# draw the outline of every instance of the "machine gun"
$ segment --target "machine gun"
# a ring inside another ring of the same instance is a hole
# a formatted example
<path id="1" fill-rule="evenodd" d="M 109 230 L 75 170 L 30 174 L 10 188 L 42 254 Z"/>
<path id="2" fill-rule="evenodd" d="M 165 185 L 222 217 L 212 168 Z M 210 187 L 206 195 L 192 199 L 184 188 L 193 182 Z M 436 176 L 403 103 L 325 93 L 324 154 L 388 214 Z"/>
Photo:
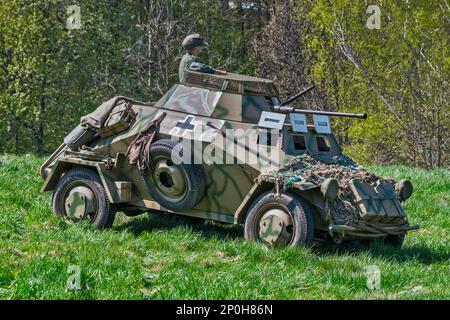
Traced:
<path id="1" fill-rule="evenodd" d="M 332 116 L 347 117 L 365 119 L 367 118 L 367 114 L 357 114 L 351 113 L 331 112 L 327 111 L 311 110 L 300 109 L 293 107 L 287 105 L 296 100 L 315 88 L 315 85 L 313 85 L 303 90 L 295 96 L 291 97 L 284 102 L 280 105 L 272 107 L 272 111 L 285 114 L 294 113 L 321 115 Z"/>
<path id="2" fill-rule="evenodd" d="M 304 95 L 310 91 L 315 88 L 315 85 L 313 85 L 303 90 L 299 93 L 294 96 L 291 97 L 284 102 L 281 106 L 285 106 L 296 100 Z"/>
<path id="3" fill-rule="evenodd" d="M 356 118 L 365 119 L 367 118 L 367 114 L 360 114 L 348 113 L 334 112 L 326 111 L 312 110 L 298 109 L 294 107 L 286 106 L 275 106 L 271 109 L 275 112 L 286 114 L 293 113 L 309 114 L 318 115 L 335 116 Z"/>

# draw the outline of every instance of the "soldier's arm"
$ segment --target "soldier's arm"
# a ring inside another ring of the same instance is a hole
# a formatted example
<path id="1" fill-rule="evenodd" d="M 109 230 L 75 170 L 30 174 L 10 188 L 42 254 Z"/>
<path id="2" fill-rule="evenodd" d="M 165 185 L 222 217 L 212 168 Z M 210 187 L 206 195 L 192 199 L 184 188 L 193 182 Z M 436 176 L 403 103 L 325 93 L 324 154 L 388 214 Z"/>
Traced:
<path id="1" fill-rule="evenodd" d="M 200 61 L 193 61 L 188 65 L 188 69 L 194 71 L 205 73 L 214 74 L 216 73 L 216 70 L 210 66 L 205 64 Z"/>
<path id="2" fill-rule="evenodd" d="M 216 69 L 215 74 L 222 75 L 227 75 L 228 74 L 227 71 L 220 70 Z"/>

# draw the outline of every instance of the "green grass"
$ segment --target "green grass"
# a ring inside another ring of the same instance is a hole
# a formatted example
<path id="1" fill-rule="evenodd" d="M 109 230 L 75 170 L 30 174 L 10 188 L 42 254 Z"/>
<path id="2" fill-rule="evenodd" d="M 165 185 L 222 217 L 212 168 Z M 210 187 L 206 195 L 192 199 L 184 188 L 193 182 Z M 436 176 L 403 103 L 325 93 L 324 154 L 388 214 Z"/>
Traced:
<path id="1" fill-rule="evenodd" d="M 209 222 L 197 225 L 186 225 L 160 218 L 143 215 L 132 219 L 119 214 L 112 230 L 98 231 L 86 224 L 72 224 L 52 215 L 50 204 L 51 195 L 38 193 L 42 182 L 38 174 L 38 168 L 43 159 L 32 156 L 0 156 L 0 298 L 5 299 L 450 299 L 450 218 L 450 174 L 448 170 L 427 171 L 402 167 L 372 167 L 372 171 L 385 176 L 410 179 L 415 187 L 415 193 L 406 205 L 411 224 L 421 224 L 421 229 L 408 235 L 403 249 L 399 250 L 388 247 L 376 246 L 369 249 L 349 250 L 336 250 L 331 248 L 309 249 L 270 249 L 244 240 L 242 226 L 225 226 Z M 371 290 L 367 288 L 366 268 L 371 265 L 379 266 L 381 273 L 381 290 Z M 81 271 L 81 290 L 66 290 L 67 279 L 71 274 L 67 272 L 70 265 L 79 266 Z"/>

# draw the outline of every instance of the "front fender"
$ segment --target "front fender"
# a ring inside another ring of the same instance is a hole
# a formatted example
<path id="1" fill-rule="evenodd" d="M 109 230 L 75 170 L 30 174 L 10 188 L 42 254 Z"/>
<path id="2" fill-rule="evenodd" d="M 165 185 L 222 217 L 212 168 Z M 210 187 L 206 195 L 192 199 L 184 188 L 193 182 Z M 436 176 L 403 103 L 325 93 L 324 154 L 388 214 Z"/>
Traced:
<path id="1" fill-rule="evenodd" d="M 41 192 L 51 191 L 55 189 L 60 179 L 64 173 L 74 168 L 79 167 L 83 167 L 90 168 L 98 173 L 100 177 L 110 202 L 113 203 L 120 202 L 120 197 L 116 189 L 114 182 L 110 177 L 107 170 L 104 162 L 92 161 L 87 160 L 83 159 L 65 158 L 63 157 L 56 160 L 54 165 L 52 169 L 47 176 L 42 187 L 40 191 Z"/>

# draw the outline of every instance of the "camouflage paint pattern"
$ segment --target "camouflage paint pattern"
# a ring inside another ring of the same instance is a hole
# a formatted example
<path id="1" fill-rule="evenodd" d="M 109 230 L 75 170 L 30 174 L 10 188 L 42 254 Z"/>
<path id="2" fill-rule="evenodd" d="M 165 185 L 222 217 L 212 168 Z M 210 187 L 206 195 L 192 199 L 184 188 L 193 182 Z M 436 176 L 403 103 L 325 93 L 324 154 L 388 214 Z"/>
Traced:
<path id="1" fill-rule="evenodd" d="M 259 181 L 260 174 L 278 167 L 300 154 L 308 152 L 319 157 L 331 157 L 342 154 L 341 149 L 332 134 L 317 134 L 312 126 L 308 126 L 308 132 L 300 134 L 293 132 L 287 117 L 281 132 L 274 137 L 271 146 L 265 146 L 267 152 L 274 151 L 279 154 L 279 163 L 272 163 L 262 160 L 256 164 L 248 162 L 241 154 L 245 154 L 245 146 L 238 143 L 240 138 L 246 138 L 251 130 L 262 131 L 258 126 L 262 111 L 271 111 L 273 105 L 279 103 L 278 95 L 272 81 L 268 80 L 231 74 L 227 76 L 216 76 L 187 71 L 185 83 L 174 85 L 158 102 L 148 105 L 133 105 L 132 109 L 135 115 L 128 128 L 115 127 L 108 136 L 108 131 L 104 131 L 101 138 L 88 143 L 89 152 L 84 149 L 74 153 L 62 148 L 40 169 L 45 181 L 41 191 L 53 190 L 64 172 L 78 166 L 91 167 L 98 172 L 111 202 L 145 210 L 155 210 L 168 211 L 155 201 L 142 180 L 140 172 L 128 163 L 125 154 L 130 144 L 140 132 L 144 130 L 150 121 L 157 118 L 165 111 L 166 116 L 162 122 L 156 139 L 175 139 L 188 138 L 197 143 L 202 152 L 212 144 L 222 155 L 222 160 L 234 156 L 235 164 L 211 164 L 202 163 L 206 179 L 206 192 L 201 201 L 191 210 L 177 213 L 180 214 L 231 223 L 243 223 L 250 205 L 262 192 L 276 189 L 275 183 Z M 289 191 L 299 195 L 307 201 L 311 207 L 317 229 L 326 232 L 346 229 L 341 226 L 333 226 L 328 210 L 329 206 L 319 186 L 309 183 L 296 182 Z M 370 210 L 375 211 L 375 216 L 382 210 L 392 223 L 400 221 L 405 216 L 394 190 L 381 186 L 377 194 L 381 202 L 369 208 L 364 202 L 365 196 L 361 192 L 359 204 L 363 216 L 373 216 Z M 283 238 L 286 216 L 275 213 L 266 217 L 265 222 L 278 222 L 278 227 L 265 226 L 261 229 L 268 242 Z M 236 150 L 235 155 L 220 143 L 227 129 L 240 130 L 241 137 L 231 143 Z M 370 237 L 378 234 L 374 231 L 353 235 L 347 230 L 341 235 L 359 238 Z M 188 133 L 179 127 L 179 123 L 202 130 L 198 136 L 195 129 Z M 300 136 L 305 145 L 296 146 L 293 136 Z M 249 138 L 252 146 L 257 144 L 257 135 Z M 125 109 L 124 105 L 117 105 L 112 113 Z M 365 187 L 355 183 L 355 193 Z"/>

